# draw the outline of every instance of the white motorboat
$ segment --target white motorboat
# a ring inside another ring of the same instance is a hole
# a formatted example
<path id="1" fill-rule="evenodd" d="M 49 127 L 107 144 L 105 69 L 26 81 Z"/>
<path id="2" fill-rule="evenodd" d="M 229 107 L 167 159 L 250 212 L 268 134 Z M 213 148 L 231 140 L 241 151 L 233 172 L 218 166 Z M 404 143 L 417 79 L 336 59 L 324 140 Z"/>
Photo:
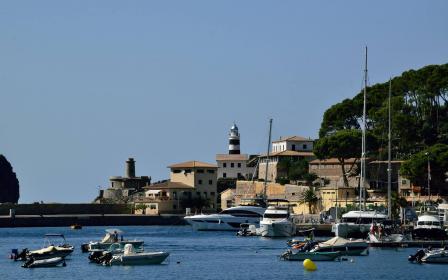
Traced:
<path id="1" fill-rule="evenodd" d="M 420 249 L 413 255 L 409 255 L 408 259 L 410 262 L 425 263 L 447 263 L 448 265 L 448 247 L 443 247 L 445 248 L 433 249 L 430 248 L 426 249 Z"/>
<path id="2" fill-rule="evenodd" d="M 318 243 L 314 248 L 309 251 L 312 252 L 332 252 L 339 251 L 343 255 L 352 255 L 350 256 L 359 255 L 368 255 L 368 243 L 361 239 L 354 239 L 356 240 L 341 238 L 343 237 L 335 237 L 323 242 Z"/>
<path id="3" fill-rule="evenodd" d="M 260 228 L 261 236 L 266 237 L 290 237 L 294 235 L 296 228 L 290 217 L 288 206 L 269 206 L 264 213 L 263 218 L 260 222 Z"/>
<path id="4" fill-rule="evenodd" d="M 97 250 L 107 250 L 113 245 L 118 245 L 119 249 L 124 249 L 125 244 L 131 244 L 138 249 L 143 247 L 144 241 L 142 240 L 128 240 L 124 239 L 123 235 L 123 231 L 116 229 L 106 229 L 106 234 L 101 241 L 92 241 L 88 243 L 81 245 L 82 252 L 89 252 Z"/>
<path id="5" fill-rule="evenodd" d="M 44 259 L 40 260 L 30 259 L 23 264 L 22 267 L 27 268 L 47 267 L 54 267 L 60 265 L 58 264 L 62 264 L 62 266 L 66 266 L 65 259 L 61 257 L 56 257 L 52 258 Z"/>
<path id="6" fill-rule="evenodd" d="M 194 230 L 205 231 L 238 231 L 242 223 L 258 224 L 260 221 L 266 208 L 259 206 L 242 205 L 240 206 L 233 207 L 223 210 L 222 212 L 215 214 L 203 214 L 190 216 L 186 216 L 184 219 L 192 226 Z"/>
<path id="7" fill-rule="evenodd" d="M 46 234 L 43 248 L 38 250 L 28 251 L 26 254 L 26 258 L 29 259 L 39 260 L 59 257 L 64 258 L 71 254 L 75 248 L 69 244 L 68 245 L 63 234 Z M 54 243 L 51 239 L 55 237 L 59 237 L 63 239 L 63 243 L 58 245 L 54 245 Z"/>
<path id="8" fill-rule="evenodd" d="M 425 263 L 444 263 L 448 264 L 448 249 L 444 248 L 442 249 L 428 250 L 425 255 L 425 256 L 422 257 L 421 261 Z"/>
<path id="9" fill-rule="evenodd" d="M 424 213 L 419 216 L 416 225 L 413 230 L 413 237 L 417 239 L 442 240 L 448 239 L 447 235 L 445 231 L 442 227 L 438 216 L 430 213 Z"/>
<path id="10" fill-rule="evenodd" d="M 342 219 L 339 223 L 333 224 L 332 229 L 336 236 L 345 238 L 350 237 L 361 237 L 365 238 L 370 230 L 372 223 L 376 223 L 379 224 L 386 220 L 389 217 L 385 214 L 374 211 L 350 211 L 347 213 L 342 215 Z"/>
<path id="11" fill-rule="evenodd" d="M 134 247 L 130 244 L 126 244 L 124 248 L 124 253 L 119 255 L 114 255 L 109 261 L 104 264 L 109 265 L 140 265 L 161 264 L 170 254 L 166 252 L 140 252 L 142 253 L 135 252 Z"/>

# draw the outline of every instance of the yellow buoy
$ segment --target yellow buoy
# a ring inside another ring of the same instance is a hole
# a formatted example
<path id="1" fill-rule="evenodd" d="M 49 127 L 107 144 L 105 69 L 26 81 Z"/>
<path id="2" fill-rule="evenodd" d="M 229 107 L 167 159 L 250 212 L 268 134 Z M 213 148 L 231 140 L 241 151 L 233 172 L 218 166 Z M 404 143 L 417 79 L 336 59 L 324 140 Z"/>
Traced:
<path id="1" fill-rule="evenodd" d="M 303 265 L 306 270 L 310 271 L 314 271 L 318 268 L 317 267 L 313 261 L 309 259 L 305 259 L 303 262 Z"/>

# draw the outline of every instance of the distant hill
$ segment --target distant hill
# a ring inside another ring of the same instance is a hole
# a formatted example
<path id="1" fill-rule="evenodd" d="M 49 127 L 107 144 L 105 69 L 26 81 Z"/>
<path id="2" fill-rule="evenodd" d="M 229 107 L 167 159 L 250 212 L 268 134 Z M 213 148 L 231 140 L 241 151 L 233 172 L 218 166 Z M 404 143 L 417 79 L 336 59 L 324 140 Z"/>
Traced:
<path id="1" fill-rule="evenodd" d="M 0 154 L 0 203 L 7 203 L 5 202 L 13 203 L 17 203 L 19 199 L 19 182 L 13 169 L 9 162 L 4 156 Z"/>

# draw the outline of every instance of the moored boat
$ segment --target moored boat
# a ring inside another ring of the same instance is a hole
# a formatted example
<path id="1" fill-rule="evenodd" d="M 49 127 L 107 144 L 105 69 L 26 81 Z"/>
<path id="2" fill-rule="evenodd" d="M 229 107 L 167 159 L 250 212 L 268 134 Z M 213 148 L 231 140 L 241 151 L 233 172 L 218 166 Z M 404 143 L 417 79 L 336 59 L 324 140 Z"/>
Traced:
<path id="1" fill-rule="evenodd" d="M 259 223 L 266 209 L 262 206 L 246 205 L 239 205 L 241 206 L 232 207 L 228 208 L 217 214 L 203 214 L 190 216 L 186 216 L 184 219 L 192 226 L 194 230 L 203 231 L 239 231 L 241 223 L 246 223 L 257 224 Z"/>
<path id="2" fill-rule="evenodd" d="M 281 255 L 281 259 L 292 261 L 302 261 L 306 259 L 309 259 L 313 261 L 333 261 L 341 256 L 341 252 L 338 251 L 334 252 L 303 252 L 299 251 L 297 252 L 293 252 L 292 250 L 288 250 Z"/>
<path id="3" fill-rule="evenodd" d="M 24 263 L 23 263 L 22 267 L 27 268 L 49 267 L 54 267 L 59 265 L 66 266 L 65 259 L 61 257 L 53 257 L 55 258 L 42 259 L 40 260 L 30 259 Z"/>
<path id="4" fill-rule="evenodd" d="M 63 234 L 46 234 L 45 237 L 44 247 L 42 249 L 30 251 L 27 251 L 26 256 L 27 259 L 31 259 L 38 260 L 53 258 L 59 257 L 64 258 L 71 254 L 75 248 L 67 243 L 65 238 Z M 54 238 L 55 237 L 59 237 L 63 239 L 63 243 L 54 246 L 54 242 L 49 239 Z"/>
<path id="5" fill-rule="evenodd" d="M 279 205 L 275 206 L 269 206 L 263 215 L 263 218 L 260 222 L 260 228 L 261 236 L 266 237 L 290 237 L 294 235 L 296 229 L 295 225 L 291 219 L 289 211 L 289 206 L 282 206 Z"/>
<path id="6" fill-rule="evenodd" d="M 88 243 L 82 244 L 81 247 L 82 252 L 90 252 L 96 250 L 108 250 L 113 244 L 117 244 L 121 249 L 124 249 L 125 244 L 132 244 L 136 248 L 141 248 L 145 242 L 142 240 L 128 240 L 124 239 L 123 235 L 123 231 L 116 229 L 106 229 L 106 234 L 101 241 L 96 242 L 92 241 Z"/>
<path id="7" fill-rule="evenodd" d="M 318 243 L 310 252 L 332 252 L 339 251 L 343 255 L 355 256 L 358 255 L 366 255 L 369 253 L 368 248 L 368 243 L 361 239 L 351 240 L 340 237 L 335 237 L 323 242 Z"/>
<path id="8" fill-rule="evenodd" d="M 113 256 L 105 265 L 140 265 L 161 264 L 169 256 L 169 252 L 140 252 L 142 253 L 135 252 L 133 246 L 130 244 L 126 244 L 124 250 L 123 254 Z"/>

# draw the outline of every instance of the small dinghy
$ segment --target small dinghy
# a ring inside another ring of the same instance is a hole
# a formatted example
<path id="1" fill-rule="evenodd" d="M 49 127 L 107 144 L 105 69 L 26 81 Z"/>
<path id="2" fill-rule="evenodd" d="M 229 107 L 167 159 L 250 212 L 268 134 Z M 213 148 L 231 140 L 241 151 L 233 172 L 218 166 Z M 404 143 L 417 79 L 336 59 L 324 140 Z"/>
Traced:
<path id="1" fill-rule="evenodd" d="M 161 264 L 170 254 L 166 252 L 145 252 L 139 253 L 135 252 L 134 247 L 130 244 L 126 244 L 124 248 L 124 253 L 119 255 L 114 255 L 105 265 L 140 265 Z"/>
<path id="2" fill-rule="evenodd" d="M 54 267 L 59 265 L 66 266 L 65 259 L 61 257 L 55 257 L 53 258 L 37 260 L 31 258 L 22 265 L 22 267 L 27 268 L 49 267 Z"/>

